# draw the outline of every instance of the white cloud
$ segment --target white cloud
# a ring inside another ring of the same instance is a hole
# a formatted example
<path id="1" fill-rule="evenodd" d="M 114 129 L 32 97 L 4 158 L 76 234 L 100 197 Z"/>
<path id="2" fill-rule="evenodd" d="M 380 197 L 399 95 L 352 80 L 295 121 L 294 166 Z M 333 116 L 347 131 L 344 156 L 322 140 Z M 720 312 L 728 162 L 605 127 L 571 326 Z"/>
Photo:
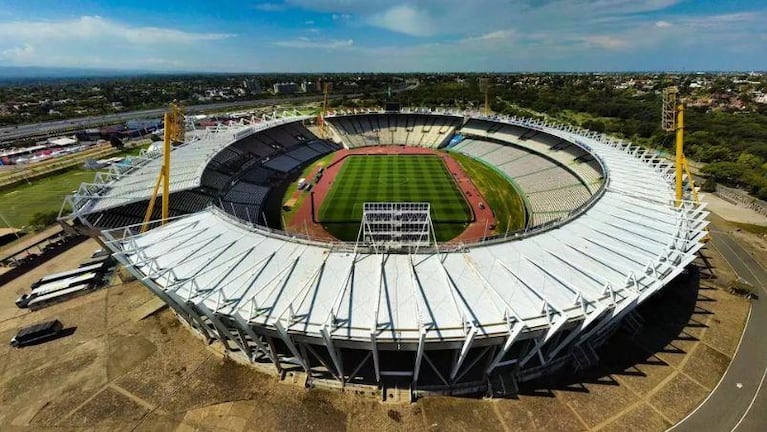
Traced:
<path id="1" fill-rule="evenodd" d="M 295 39 L 273 42 L 272 44 L 279 47 L 287 48 L 310 49 L 326 49 L 330 50 L 347 49 L 354 47 L 354 41 L 350 39 L 346 40 L 324 40 L 312 39 L 304 37 L 299 37 Z"/>
<path id="2" fill-rule="evenodd" d="M 62 20 L 36 20 L 0 22 L 0 63 L 21 66 L 101 67 L 118 68 L 156 68 L 167 69 L 194 68 L 200 66 L 200 51 L 214 44 L 219 44 L 235 35 L 227 33 L 203 32 L 191 32 L 172 28 L 132 25 L 96 16 L 84 16 L 77 18 Z"/>
<path id="3" fill-rule="evenodd" d="M 261 3 L 251 6 L 255 9 L 266 12 L 276 12 L 283 11 L 287 9 L 287 5 L 280 3 L 265 3 Z"/>
<path id="4" fill-rule="evenodd" d="M 0 52 L 0 56 L 14 63 L 27 61 L 33 59 L 36 51 L 34 47 L 28 44 L 24 44 L 23 46 L 15 47 L 4 50 Z"/>
<path id="5" fill-rule="evenodd" d="M 0 20 L 0 64 L 143 68 L 164 69 L 305 71 L 394 70 L 433 71 L 456 70 L 616 70 L 658 68 L 718 69 L 732 67 L 762 68 L 767 53 L 767 11 L 761 10 L 721 14 L 700 11 L 687 16 L 665 10 L 681 0 L 255 0 L 245 13 L 254 16 L 264 15 L 257 11 L 296 11 L 298 29 L 274 21 L 242 30 L 248 38 L 223 32 L 155 27 L 90 16 L 69 19 L 12 21 Z M 424 38 L 420 42 L 397 34 Z"/>
<path id="6" fill-rule="evenodd" d="M 506 29 L 502 30 L 495 31 L 478 36 L 467 37 L 463 39 L 464 42 L 479 41 L 490 41 L 507 40 L 511 39 L 515 37 L 517 33 L 514 29 Z"/>
<path id="7" fill-rule="evenodd" d="M 68 41 L 97 40 L 106 40 L 127 42 L 133 44 L 140 44 L 153 45 L 166 43 L 175 44 L 187 44 L 196 42 L 220 40 L 236 36 L 228 33 L 197 33 L 168 28 L 132 26 L 105 19 L 99 16 L 83 16 L 76 19 L 56 21 L 22 21 L 0 22 L 0 39 L 9 40 L 38 41 L 46 43 Z"/>
<path id="8" fill-rule="evenodd" d="M 631 45 L 627 41 L 615 36 L 609 35 L 588 35 L 578 38 L 579 39 L 591 46 L 602 49 L 612 50 L 628 48 Z"/>
<path id="9" fill-rule="evenodd" d="M 389 30 L 414 36 L 428 36 L 436 33 L 437 27 L 427 11 L 417 9 L 408 5 L 400 5 L 391 8 L 382 13 L 374 15 L 369 19 L 369 23 Z"/>

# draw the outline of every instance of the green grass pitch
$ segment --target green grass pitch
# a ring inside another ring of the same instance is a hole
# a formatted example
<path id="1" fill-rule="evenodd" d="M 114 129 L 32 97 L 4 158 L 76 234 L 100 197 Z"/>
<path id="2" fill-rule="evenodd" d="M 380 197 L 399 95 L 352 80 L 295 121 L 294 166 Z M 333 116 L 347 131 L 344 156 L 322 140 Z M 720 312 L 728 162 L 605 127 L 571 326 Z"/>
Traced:
<path id="1" fill-rule="evenodd" d="M 329 193 L 321 205 L 319 215 L 320 221 L 330 233 L 342 240 L 355 240 L 357 235 L 362 215 L 362 207 L 364 202 L 431 202 L 431 214 L 435 227 L 436 236 L 439 241 L 449 240 L 462 232 L 471 220 L 472 216 L 471 210 L 440 157 L 428 155 L 352 155 L 347 158 L 334 180 Z"/>

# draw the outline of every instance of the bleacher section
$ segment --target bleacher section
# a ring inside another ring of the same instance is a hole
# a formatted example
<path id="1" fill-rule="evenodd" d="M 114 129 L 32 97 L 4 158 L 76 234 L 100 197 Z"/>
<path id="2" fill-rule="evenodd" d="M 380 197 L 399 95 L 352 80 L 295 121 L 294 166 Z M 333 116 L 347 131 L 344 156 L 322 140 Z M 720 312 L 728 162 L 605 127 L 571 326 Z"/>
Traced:
<path id="1" fill-rule="evenodd" d="M 266 198 L 269 191 L 269 187 L 259 185 L 243 181 L 239 181 L 222 197 L 219 204 L 223 209 L 240 218 L 246 220 L 253 222 L 258 222 Z"/>
<path id="2" fill-rule="evenodd" d="M 464 127 L 460 133 L 470 136 L 451 149 L 483 161 L 493 166 L 510 178 L 518 185 L 525 195 L 529 204 L 530 222 L 529 226 L 535 226 L 562 218 L 588 201 L 592 194 L 589 184 L 597 184 L 602 178 L 595 161 L 581 162 L 574 160 L 578 158 L 585 160 L 586 152 L 567 143 L 540 136 L 534 137 L 531 133 L 519 144 L 513 144 L 507 139 L 513 133 L 518 137 L 525 135 L 510 127 L 495 125 L 496 129 L 492 134 L 482 130 L 482 125 L 468 123 L 469 128 Z M 527 144 L 536 140 L 535 150 L 527 148 Z M 499 137 L 505 138 L 502 142 Z"/>
<path id="3" fill-rule="evenodd" d="M 275 170 L 285 173 L 292 171 L 297 168 L 301 165 L 301 161 L 293 158 L 285 154 L 286 155 L 281 155 L 267 161 L 263 164 L 269 168 Z"/>
<path id="4" fill-rule="evenodd" d="M 600 167 L 586 151 L 579 147 L 558 137 L 516 126 L 499 124 L 476 119 L 472 119 L 461 128 L 461 133 L 466 136 L 480 138 L 484 137 L 529 149 L 541 154 L 568 168 L 576 173 L 592 192 L 598 190 L 602 181 L 602 176 Z M 456 147 L 461 147 L 462 143 Z"/>
<path id="5" fill-rule="evenodd" d="M 451 138 L 456 127 L 460 125 L 460 119 L 448 116 L 409 114 L 367 114 L 330 117 L 326 120 L 334 129 L 339 139 L 349 148 L 378 145 L 400 145 L 437 148 L 443 145 Z"/>
<path id="6" fill-rule="evenodd" d="M 321 155 L 337 150 L 338 146 L 318 139 L 315 135 L 300 123 L 295 122 L 257 132 L 242 139 L 225 148 L 215 155 L 204 171 L 202 177 L 202 186 L 219 191 L 224 191 L 228 186 L 231 179 L 239 177 L 243 173 L 247 172 L 251 177 L 244 180 L 256 183 L 265 183 L 274 172 L 288 172 Z M 251 166 L 264 164 L 264 170 L 250 170 Z"/>
<path id="7" fill-rule="evenodd" d="M 212 204 L 217 205 L 245 220 L 257 221 L 268 193 L 274 181 L 284 178 L 284 174 L 322 155 L 338 150 L 340 146 L 319 139 L 300 122 L 295 122 L 278 126 L 254 133 L 218 151 L 210 160 L 203 171 L 200 188 L 172 193 L 170 201 L 170 217 L 197 212 Z M 149 201 L 142 201 L 87 215 L 89 222 L 100 228 L 110 228 L 142 223 Z M 161 206 L 158 201 L 155 208 L 152 220 L 161 218 Z"/>
<path id="8" fill-rule="evenodd" d="M 101 229 L 105 229 L 137 224 L 143 222 L 148 206 L 148 201 L 140 201 L 120 207 L 114 208 L 101 212 L 93 213 L 87 216 L 88 220 L 94 226 Z M 208 206 L 213 201 L 213 197 L 202 189 L 194 189 L 172 193 L 170 197 L 169 206 L 169 217 L 174 217 L 197 212 L 202 210 Z M 161 206 L 159 200 L 155 203 L 152 220 L 156 220 L 161 218 Z"/>
<path id="9" fill-rule="evenodd" d="M 249 169 L 245 171 L 239 178 L 250 183 L 264 185 L 268 184 L 271 178 L 278 174 L 278 172 L 270 169 L 262 165 L 254 165 Z"/>

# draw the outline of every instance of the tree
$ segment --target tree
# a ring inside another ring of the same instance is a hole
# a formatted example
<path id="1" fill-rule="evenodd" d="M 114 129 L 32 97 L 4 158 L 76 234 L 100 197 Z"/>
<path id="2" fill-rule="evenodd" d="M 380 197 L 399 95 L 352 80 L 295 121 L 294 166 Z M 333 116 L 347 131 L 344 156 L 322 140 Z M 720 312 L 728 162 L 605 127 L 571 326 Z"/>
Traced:
<path id="1" fill-rule="evenodd" d="M 36 227 L 45 227 L 52 224 L 56 222 L 58 215 L 58 211 L 49 211 L 47 212 L 38 212 L 34 214 L 30 219 L 29 224 Z"/>
<path id="2" fill-rule="evenodd" d="M 702 191 L 706 192 L 711 193 L 716 191 L 716 186 L 717 182 L 713 176 L 708 176 L 705 180 L 702 185 Z"/>
<path id="3" fill-rule="evenodd" d="M 736 162 L 747 167 L 753 169 L 759 168 L 764 162 L 764 160 L 758 156 L 751 154 L 747 152 L 744 152 L 739 155 Z"/>
<path id="4" fill-rule="evenodd" d="M 601 121 L 597 120 L 592 120 L 590 119 L 583 122 L 582 126 L 587 129 L 600 133 L 604 133 L 606 128 L 605 123 Z"/>
<path id="5" fill-rule="evenodd" d="M 729 184 L 734 184 L 739 183 L 742 177 L 747 170 L 747 168 L 735 162 L 715 162 L 707 165 L 701 170 L 705 173 L 710 174 L 716 181 Z"/>

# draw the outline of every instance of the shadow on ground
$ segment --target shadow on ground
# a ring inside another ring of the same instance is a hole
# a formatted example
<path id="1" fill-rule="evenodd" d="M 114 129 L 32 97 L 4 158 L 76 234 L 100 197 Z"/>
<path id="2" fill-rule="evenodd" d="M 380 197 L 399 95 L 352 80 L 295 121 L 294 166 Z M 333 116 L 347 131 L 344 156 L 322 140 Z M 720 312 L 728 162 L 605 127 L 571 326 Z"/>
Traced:
<path id="1" fill-rule="evenodd" d="M 621 384 L 613 377 L 620 376 L 646 376 L 640 369 L 642 365 L 665 366 L 670 364 L 657 356 L 662 353 L 687 354 L 682 347 L 684 342 L 698 341 L 693 329 L 706 328 L 704 316 L 713 314 L 704 305 L 717 300 L 706 296 L 707 289 L 700 286 L 700 280 L 714 278 L 712 269 L 705 259 L 700 267 L 692 265 L 681 275 L 662 291 L 639 306 L 637 310 L 643 321 L 641 328 L 636 334 L 632 335 L 621 329 L 604 345 L 596 350 L 600 360 L 597 365 L 587 370 L 576 372 L 570 367 L 566 366 L 556 373 L 536 380 L 520 384 L 519 395 L 549 397 L 555 397 L 554 390 L 589 393 L 586 384 L 595 384 L 608 386 L 617 386 Z"/>

